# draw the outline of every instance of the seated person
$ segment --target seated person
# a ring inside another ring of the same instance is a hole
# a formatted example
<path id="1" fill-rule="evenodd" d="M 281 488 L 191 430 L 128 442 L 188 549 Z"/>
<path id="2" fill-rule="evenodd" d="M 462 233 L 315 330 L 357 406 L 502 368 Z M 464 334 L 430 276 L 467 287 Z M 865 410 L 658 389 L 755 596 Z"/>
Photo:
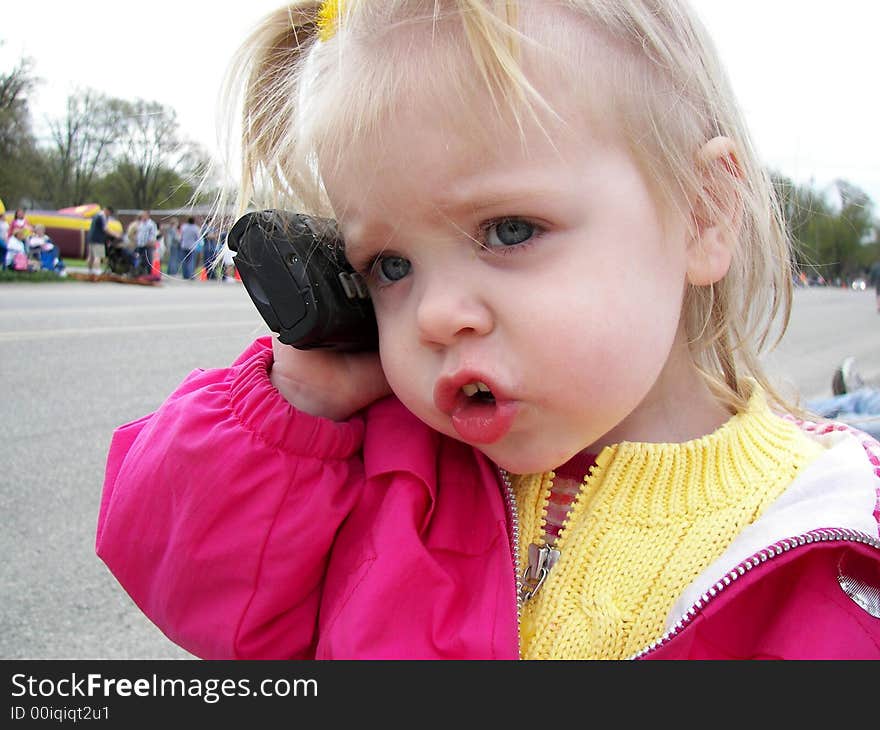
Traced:
<path id="1" fill-rule="evenodd" d="M 822 417 L 837 420 L 852 426 L 880 440 L 880 389 L 866 385 L 863 378 L 856 368 L 855 359 L 851 357 L 845 359 L 835 371 L 832 380 L 832 398 L 808 400 L 805 405 L 807 409 Z"/>
<path id="2" fill-rule="evenodd" d="M 6 264 L 7 268 L 15 268 L 14 265 L 16 254 L 26 254 L 26 248 L 25 243 L 14 234 L 10 234 L 7 243 Z"/>
<path id="3" fill-rule="evenodd" d="M 28 253 L 30 258 L 39 263 L 39 268 L 44 269 L 54 270 L 55 259 L 57 258 L 57 248 L 45 231 L 45 227 L 42 223 L 35 226 L 34 234 L 28 238 Z M 50 265 L 46 266 L 46 262 L 50 262 Z"/>

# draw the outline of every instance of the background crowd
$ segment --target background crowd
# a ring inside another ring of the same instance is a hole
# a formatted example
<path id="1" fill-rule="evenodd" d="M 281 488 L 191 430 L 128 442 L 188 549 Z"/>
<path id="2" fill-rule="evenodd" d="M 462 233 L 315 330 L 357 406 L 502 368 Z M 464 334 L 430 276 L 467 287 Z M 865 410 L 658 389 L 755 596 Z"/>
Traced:
<path id="1" fill-rule="evenodd" d="M 53 271 L 62 276 L 66 270 L 58 248 L 46 232 L 45 226 L 41 224 L 33 225 L 28 220 L 24 209 L 18 208 L 8 222 L 4 216 L 0 216 L 0 262 L 3 270 L 26 271 Z"/>
<path id="2" fill-rule="evenodd" d="M 121 237 L 114 237 L 107 232 L 107 224 L 114 212 L 112 208 L 104 208 L 93 219 L 89 234 L 90 257 L 87 263 L 89 273 L 98 275 L 110 268 L 119 273 L 111 263 L 113 256 L 124 256 L 134 274 L 156 274 L 192 280 L 196 278 L 226 280 L 233 278 L 233 266 L 229 252 L 222 253 L 226 235 L 207 219 L 198 220 L 192 215 L 182 221 L 177 217 L 170 217 L 157 224 L 150 210 L 144 210 L 131 220 Z M 92 246 L 96 247 L 92 256 Z"/>
<path id="3" fill-rule="evenodd" d="M 108 273 L 139 275 L 158 274 L 190 280 L 197 279 L 229 280 L 235 276 L 230 252 L 222 253 L 226 234 L 204 218 L 189 216 L 182 220 L 177 217 L 168 217 L 157 223 L 150 210 L 140 211 L 124 229 L 116 217 L 114 209 L 108 206 L 101 209 L 92 218 L 85 239 L 85 264 L 88 274 L 96 277 Z M 44 224 L 31 222 L 24 208 L 17 208 L 13 214 L 0 215 L 0 269 L 18 272 L 48 271 L 65 277 L 67 270 L 60 248 Z"/>

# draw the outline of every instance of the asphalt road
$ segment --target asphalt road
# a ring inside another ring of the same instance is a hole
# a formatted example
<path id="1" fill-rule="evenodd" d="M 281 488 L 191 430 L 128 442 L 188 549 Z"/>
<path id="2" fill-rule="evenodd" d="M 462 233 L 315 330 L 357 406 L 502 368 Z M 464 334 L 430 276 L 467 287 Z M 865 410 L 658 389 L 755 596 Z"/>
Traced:
<path id="1" fill-rule="evenodd" d="M 167 640 L 139 611 L 94 554 L 94 534 L 106 453 L 113 428 L 152 411 L 193 368 L 225 366 L 264 328 L 240 283 L 170 282 L 159 287 L 69 282 L 56 284 L 0 284 L 0 361 L 5 385 L 0 404 L 5 447 L 0 469 L 0 556 L 0 659 L 71 659 L 184 658 L 191 656 Z M 880 315 L 875 312 L 873 293 L 813 288 L 798 291 L 789 332 L 776 352 L 767 358 L 768 369 L 780 380 L 807 397 L 829 395 L 832 368 L 845 356 L 854 355 L 872 381 L 880 382 Z"/>

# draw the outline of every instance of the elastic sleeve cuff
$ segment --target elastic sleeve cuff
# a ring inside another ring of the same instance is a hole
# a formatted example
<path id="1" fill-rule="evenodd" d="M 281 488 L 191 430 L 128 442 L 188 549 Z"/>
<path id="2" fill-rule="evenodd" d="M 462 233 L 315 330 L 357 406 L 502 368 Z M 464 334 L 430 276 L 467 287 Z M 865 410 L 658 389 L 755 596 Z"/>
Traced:
<path id="1" fill-rule="evenodd" d="M 345 422 L 338 422 L 304 413 L 290 404 L 272 384 L 269 377 L 273 356 L 270 337 L 264 337 L 255 341 L 236 361 L 230 371 L 230 401 L 232 410 L 244 428 L 258 436 L 268 444 L 293 454 L 322 459 L 346 459 L 361 449 L 364 432 L 364 421 L 357 413 Z"/>

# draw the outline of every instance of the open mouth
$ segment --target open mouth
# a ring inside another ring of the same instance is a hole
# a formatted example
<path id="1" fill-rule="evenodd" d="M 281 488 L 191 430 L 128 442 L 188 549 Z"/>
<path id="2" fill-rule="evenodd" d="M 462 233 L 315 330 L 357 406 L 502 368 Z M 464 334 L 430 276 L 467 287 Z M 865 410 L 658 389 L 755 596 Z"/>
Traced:
<path id="1" fill-rule="evenodd" d="M 461 390 L 468 399 L 474 402 L 495 403 L 495 398 L 490 388 L 482 382 L 475 382 L 466 384 L 462 386 Z"/>
<path id="2" fill-rule="evenodd" d="M 472 381 L 461 386 L 451 413 L 451 421 L 457 433 L 466 441 L 477 444 L 493 443 L 505 435 L 510 428 L 517 411 L 516 405 L 512 401 L 504 400 L 497 400 L 490 387 L 481 381 Z"/>
<path id="3" fill-rule="evenodd" d="M 472 444 L 487 444 L 496 442 L 509 432 L 520 408 L 519 401 L 497 384 L 488 385 L 486 376 L 474 371 L 468 373 L 462 372 L 440 378 L 434 388 L 434 401 L 437 409 L 449 417 L 452 427 L 461 439 Z"/>

